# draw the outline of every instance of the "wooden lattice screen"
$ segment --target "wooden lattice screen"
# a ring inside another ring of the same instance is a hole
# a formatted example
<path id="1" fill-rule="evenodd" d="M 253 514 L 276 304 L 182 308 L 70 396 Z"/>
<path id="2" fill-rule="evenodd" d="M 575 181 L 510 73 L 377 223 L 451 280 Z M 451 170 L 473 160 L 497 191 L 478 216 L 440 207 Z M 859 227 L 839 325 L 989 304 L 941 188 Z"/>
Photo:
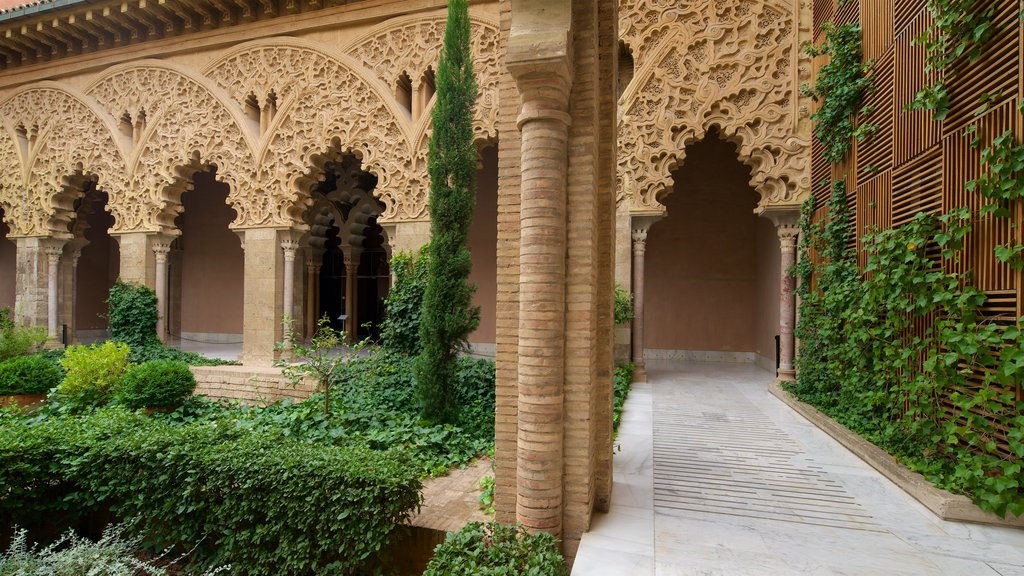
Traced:
<path id="1" fill-rule="evenodd" d="M 829 177 L 846 180 L 858 238 L 869 230 L 903 226 L 920 212 L 938 213 L 966 205 L 976 210 L 984 203 L 977 193 L 966 191 L 964 184 L 981 173 L 980 152 L 965 136 L 965 129 L 974 124 L 983 143 L 1007 130 L 1014 130 L 1019 138 L 1024 137 L 1024 119 L 1017 108 L 1024 97 L 1024 26 L 1020 19 L 1024 0 L 983 0 L 984 8 L 995 7 L 995 32 L 976 63 L 961 57 L 941 78 L 949 90 L 950 112 L 944 121 L 934 121 L 929 112 L 905 110 L 918 90 L 940 78 L 925 75 L 925 49 L 912 41 L 926 31 L 931 20 L 924 0 L 813 0 L 814 42 L 824 41 L 822 26 L 826 21 L 837 25 L 860 21 L 864 56 L 871 65 L 870 74 L 875 90 L 866 97 L 869 113 L 859 120 L 879 127 L 870 139 L 857 143 L 843 163 L 828 165 L 817 142 L 812 149 L 812 190 L 818 220 L 826 216 L 825 205 L 830 192 Z M 1015 323 L 1022 314 L 1022 274 L 997 261 L 992 248 L 1001 244 L 1023 242 L 1024 207 L 1016 205 L 1011 219 L 985 219 L 976 224 L 966 242 L 964 259 L 945 262 L 949 270 L 962 273 L 988 296 L 980 314 L 997 323 Z M 915 320 L 914 332 L 923 335 L 936 319 L 924 318 Z M 978 385 L 984 377 L 979 368 L 974 370 L 969 387 Z M 857 239 L 858 262 L 864 266 L 866 257 Z M 825 62 L 817 57 L 813 66 L 815 74 Z M 1015 391 L 1019 399 L 1023 393 L 1019 383 Z M 938 249 L 929 247 L 938 263 Z M 1005 438 L 1000 439 L 1000 449 L 1006 451 Z"/>

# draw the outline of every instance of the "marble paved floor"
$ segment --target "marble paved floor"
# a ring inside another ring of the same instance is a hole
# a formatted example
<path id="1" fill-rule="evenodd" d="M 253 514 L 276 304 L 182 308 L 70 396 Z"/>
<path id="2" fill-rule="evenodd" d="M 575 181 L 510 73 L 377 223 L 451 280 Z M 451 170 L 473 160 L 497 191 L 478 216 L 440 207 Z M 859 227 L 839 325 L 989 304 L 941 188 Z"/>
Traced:
<path id="1" fill-rule="evenodd" d="M 771 375 L 750 365 L 737 364 L 649 362 L 649 384 L 636 385 L 627 402 L 615 457 L 615 478 L 611 511 L 597 516 L 581 544 L 573 570 L 573 575 L 752 575 L 908 575 L 1024 576 L 1024 531 L 941 521 L 862 461 L 768 393 Z"/>

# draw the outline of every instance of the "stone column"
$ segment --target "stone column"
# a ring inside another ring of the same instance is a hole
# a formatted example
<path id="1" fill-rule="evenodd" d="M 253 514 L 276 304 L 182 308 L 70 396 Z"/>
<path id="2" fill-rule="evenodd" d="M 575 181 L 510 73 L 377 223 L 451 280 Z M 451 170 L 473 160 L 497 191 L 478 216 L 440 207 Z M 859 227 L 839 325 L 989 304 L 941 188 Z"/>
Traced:
<path id="1" fill-rule="evenodd" d="M 795 380 L 794 357 L 794 329 L 796 305 L 795 298 L 795 278 L 789 273 L 796 262 L 796 250 L 799 227 L 793 223 L 777 223 L 777 231 L 780 242 L 781 258 L 779 323 L 780 345 L 778 379 L 789 381 Z"/>
<path id="2" fill-rule="evenodd" d="M 645 366 L 644 347 L 644 283 L 645 271 L 644 267 L 647 233 L 647 229 L 637 229 L 632 231 L 633 277 L 633 299 L 634 317 L 632 323 L 632 361 L 634 365 L 634 382 L 647 382 Z"/>
<path id="3" fill-rule="evenodd" d="M 317 287 L 319 276 L 320 265 L 312 254 L 306 260 L 306 269 L 307 273 L 305 307 L 305 334 L 309 339 L 314 335 L 318 318 L 318 309 L 316 302 L 318 291 Z"/>
<path id="4" fill-rule="evenodd" d="M 58 312 L 59 264 L 63 249 L 63 242 L 55 241 L 46 244 L 44 250 L 47 257 L 47 318 L 48 338 L 51 344 L 56 344 L 59 340 Z"/>
<path id="5" fill-rule="evenodd" d="M 356 342 L 358 338 L 357 334 L 358 330 L 358 290 L 357 286 L 358 278 L 358 269 L 361 255 L 350 248 L 344 255 L 344 262 L 346 270 L 345 287 L 345 313 L 347 317 L 345 324 L 346 339 L 348 343 L 352 344 Z"/>
<path id="6" fill-rule="evenodd" d="M 571 118 L 568 112 L 568 98 L 571 87 L 571 65 L 567 46 L 565 51 L 548 58 L 532 57 L 519 63 L 511 47 L 509 68 L 521 92 L 522 105 L 517 124 L 521 134 L 521 177 L 518 375 L 517 488 L 516 519 L 532 531 L 545 531 L 560 537 L 563 527 L 564 488 L 563 481 L 564 469 L 565 319 L 568 135 Z"/>
<path id="7" fill-rule="evenodd" d="M 296 252 L 300 246 L 298 241 L 289 239 L 281 242 L 281 246 L 284 256 L 282 318 L 286 319 L 286 325 L 284 328 L 284 339 L 286 349 L 290 349 L 294 324 L 293 312 L 294 308 L 294 296 L 295 260 Z"/>
<path id="8" fill-rule="evenodd" d="M 78 278 L 78 266 L 81 255 L 81 248 L 73 251 L 71 257 L 71 275 L 70 288 L 71 292 L 70 296 L 67 300 L 70 304 L 70 310 L 68 314 L 69 322 L 69 344 L 76 341 L 75 335 L 77 331 L 77 304 L 78 296 L 77 292 Z"/>
<path id="9" fill-rule="evenodd" d="M 156 330 L 158 338 L 162 341 L 166 340 L 167 331 L 168 293 L 168 256 L 173 239 L 169 238 L 153 239 L 152 245 L 155 261 L 155 292 L 157 299 L 157 308 L 158 314 Z"/>
<path id="10" fill-rule="evenodd" d="M 282 328 L 280 315 L 282 295 L 278 290 L 282 287 L 283 256 L 281 248 L 282 230 L 274 228 L 255 228 L 236 231 L 243 240 L 244 260 L 243 346 L 241 359 L 244 365 L 261 366 L 271 365 L 275 358 L 275 345 L 280 337 Z"/>
<path id="11" fill-rule="evenodd" d="M 661 215 L 632 216 L 631 233 L 633 265 L 632 286 L 634 317 L 632 321 L 632 361 L 634 365 L 634 382 L 647 382 L 644 349 L 645 280 L 645 257 L 647 236 L 650 227 Z"/>

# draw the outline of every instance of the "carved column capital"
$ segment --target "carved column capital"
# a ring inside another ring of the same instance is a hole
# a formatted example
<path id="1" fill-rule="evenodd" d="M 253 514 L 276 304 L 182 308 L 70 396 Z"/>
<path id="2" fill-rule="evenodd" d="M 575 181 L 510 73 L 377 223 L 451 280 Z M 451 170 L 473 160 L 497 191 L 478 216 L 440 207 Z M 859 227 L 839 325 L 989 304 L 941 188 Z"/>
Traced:
<path id="1" fill-rule="evenodd" d="M 641 255 L 645 253 L 648 230 L 646 229 L 634 229 L 631 233 L 633 254 Z"/>
<path id="2" fill-rule="evenodd" d="M 73 251 L 71 260 L 73 268 L 77 268 L 81 255 L 81 249 Z"/>
<path id="3" fill-rule="evenodd" d="M 290 262 L 295 260 L 296 253 L 300 246 L 300 242 L 293 240 L 283 240 L 280 245 L 284 252 L 285 260 Z"/>
<path id="4" fill-rule="evenodd" d="M 797 240 L 800 230 L 799 226 L 792 224 L 784 224 L 776 226 L 776 230 L 780 241 L 781 250 L 790 250 L 796 248 Z"/>

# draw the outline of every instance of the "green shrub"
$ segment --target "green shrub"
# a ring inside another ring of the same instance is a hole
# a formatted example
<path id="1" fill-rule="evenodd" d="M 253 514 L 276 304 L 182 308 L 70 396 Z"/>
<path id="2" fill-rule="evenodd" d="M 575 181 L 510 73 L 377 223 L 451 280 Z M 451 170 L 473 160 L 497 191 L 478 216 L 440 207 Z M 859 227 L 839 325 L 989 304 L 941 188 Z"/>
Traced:
<path id="1" fill-rule="evenodd" d="M 45 329 L 37 327 L 18 326 L 14 320 L 12 312 L 9 308 L 0 308 L 0 361 L 24 355 L 47 340 Z"/>
<path id="2" fill-rule="evenodd" d="M 435 554 L 422 576 L 480 576 L 497 575 L 565 576 L 567 572 L 556 541 L 551 535 L 542 532 L 531 535 L 521 526 L 509 526 L 494 522 L 486 524 L 475 522 L 447 536 L 446 540 L 435 549 Z"/>
<path id="3" fill-rule="evenodd" d="M 108 507 L 120 518 L 135 518 L 130 527 L 159 549 L 171 544 L 195 549 L 192 562 L 201 568 L 231 563 L 233 573 L 249 576 L 274 575 L 328 575 L 356 573 L 389 544 L 396 526 L 406 521 L 420 503 L 421 481 L 402 451 L 376 452 L 358 447 L 342 447 L 308 443 L 287 437 L 281 429 L 247 430 L 201 422 L 180 424 L 108 407 L 83 416 L 29 420 L 0 417 L 0 522 L 26 518 L 37 521 L 60 509 L 79 514 Z"/>
<path id="4" fill-rule="evenodd" d="M 634 317 L 634 311 L 632 294 L 621 286 L 616 283 L 614 295 L 614 324 L 619 325 L 629 323 Z"/>
<path id="5" fill-rule="evenodd" d="M 385 300 L 386 315 L 381 328 L 381 342 L 384 347 L 394 352 L 415 356 L 421 351 L 419 335 L 423 299 L 429 267 L 429 245 L 425 245 L 416 255 L 405 252 L 396 253 L 392 258 L 390 266 L 395 277 L 395 281 Z"/>
<path id="6" fill-rule="evenodd" d="M 54 391 L 54 401 L 75 408 L 82 408 L 106 404 L 110 399 L 123 374 L 130 366 L 128 361 L 129 347 L 124 343 L 109 341 L 89 346 L 69 346 L 60 361 L 66 372 L 65 378 Z"/>
<path id="7" fill-rule="evenodd" d="M 113 399 L 117 403 L 125 406 L 130 409 L 151 408 L 166 408 L 179 406 L 194 392 L 196 385 L 195 379 L 187 364 L 183 362 L 170 360 L 155 360 L 131 367 L 122 378 Z"/>
<path id="8" fill-rule="evenodd" d="M 137 364 L 157 360 L 169 360 L 180 361 L 192 366 L 238 365 L 238 362 L 216 358 L 209 358 L 197 353 L 185 351 L 156 342 L 148 345 L 132 347 L 129 357 L 129 361 Z"/>
<path id="9" fill-rule="evenodd" d="M 132 348 L 142 348 L 159 343 L 156 331 L 158 317 L 157 298 L 153 290 L 143 285 L 127 283 L 118 280 L 110 290 L 108 300 L 108 317 L 112 340 L 128 344 Z"/>
<path id="10" fill-rule="evenodd" d="M 121 576 L 163 576 L 171 574 L 167 569 L 138 558 L 138 552 L 143 543 L 141 537 L 126 535 L 126 525 L 114 524 L 105 528 L 101 537 L 96 543 L 81 537 L 70 529 L 56 541 L 42 548 L 27 546 L 27 530 L 21 529 L 16 531 L 8 550 L 0 556 L 0 576 L 80 576 L 84 575 Z M 215 569 L 203 574 L 213 575 L 222 571 Z M 185 558 L 174 558 L 173 561 L 181 562 Z M 168 560 L 163 557 L 155 560 Z"/>
<path id="11" fill-rule="evenodd" d="M 44 394 L 59 384 L 63 377 L 63 373 L 56 365 L 44 358 L 37 356 L 24 356 L 0 362 L 0 395 L 19 394 Z"/>
<path id="12" fill-rule="evenodd" d="M 625 402 L 631 388 L 632 379 L 635 368 L 633 364 L 630 363 L 616 367 L 614 375 L 613 427 L 614 432 L 617 433 L 620 424 Z"/>

